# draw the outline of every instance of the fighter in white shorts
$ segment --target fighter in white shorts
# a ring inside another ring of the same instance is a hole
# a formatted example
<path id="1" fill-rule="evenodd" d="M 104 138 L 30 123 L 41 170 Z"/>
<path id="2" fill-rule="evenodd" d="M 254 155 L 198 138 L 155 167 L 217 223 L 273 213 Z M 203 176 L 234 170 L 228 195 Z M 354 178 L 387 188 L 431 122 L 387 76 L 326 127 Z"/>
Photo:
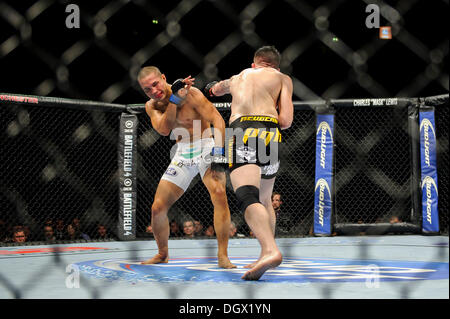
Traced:
<path id="1" fill-rule="evenodd" d="M 170 164 L 161 179 L 171 182 L 181 188 L 185 192 L 196 175 L 200 173 L 202 180 L 205 174 L 210 167 L 210 155 L 214 147 L 214 138 L 206 138 L 190 143 L 179 142 L 176 144 L 177 148 L 176 152 Z"/>
<path id="2" fill-rule="evenodd" d="M 146 111 L 151 121 L 153 127 L 160 135 L 167 136 L 172 132 L 175 136 L 179 137 L 178 133 L 184 133 L 177 140 L 177 148 L 176 153 L 159 183 L 151 208 L 152 218 L 151 223 L 154 236 L 158 246 L 158 253 L 153 257 L 141 263 L 146 264 L 168 263 L 169 259 L 168 247 L 169 225 L 167 214 L 170 208 L 184 193 L 195 176 L 200 173 L 202 180 L 208 191 L 214 207 L 214 226 L 218 242 L 218 266 L 224 268 L 235 268 L 228 258 L 227 250 L 230 224 L 230 214 L 226 192 L 226 179 L 224 167 L 224 147 L 225 123 L 222 117 L 212 103 L 208 101 L 201 91 L 192 86 L 194 79 L 190 78 L 176 80 L 172 85 L 167 83 L 165 75 L 156 67 L 151 66 L 142 68 L 138 76 L 138 81 L 144 92 L 150 99 L 146 104 Z M 211 131 L 211 125 L 214 129 L 214 135 Z"/>

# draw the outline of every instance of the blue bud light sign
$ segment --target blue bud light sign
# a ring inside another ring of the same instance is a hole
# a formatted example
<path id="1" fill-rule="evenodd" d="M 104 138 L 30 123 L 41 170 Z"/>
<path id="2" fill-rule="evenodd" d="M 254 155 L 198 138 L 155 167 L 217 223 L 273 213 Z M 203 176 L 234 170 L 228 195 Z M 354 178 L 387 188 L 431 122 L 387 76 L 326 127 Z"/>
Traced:
<path id="1" fill-rule="evenodd" d="M 421 180 L 422 202 L 422 231 L 425 233 L 435 233 L 439 232 L 438 196 L 438 186 L 436 156 L 436 133 L 435 126 L 434 109 L 430 109 L 432 110 L 420 111 L 419 115 L 420 127 L 420 146 L 421 168 Z"/>
<path id="2" fill-rule="evenodd" d="M 317 114 L 316 149 L 315 182 L 314 223 L 314 235 L 331 235 L 331 222 L 333 198 L 333 174 L 334 130 L 334 114 Z"/>

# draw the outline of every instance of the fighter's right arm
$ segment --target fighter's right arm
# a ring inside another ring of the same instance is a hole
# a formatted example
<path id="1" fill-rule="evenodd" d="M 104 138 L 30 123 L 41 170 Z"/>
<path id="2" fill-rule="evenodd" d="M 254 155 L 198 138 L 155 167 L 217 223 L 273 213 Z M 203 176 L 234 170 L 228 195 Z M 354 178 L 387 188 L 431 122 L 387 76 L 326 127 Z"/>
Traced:
<path id="1" fill-rule="evenodd" d="M 176 122 L 176 116 L 177 108 L 176 104 L 170 103 L 167 106 L 165 112 L 155 109 L 151 102 L 152 101 L 148 101 L 145 106 L 146 112 L 149 117 L 150 117 L 153 128 L 161 135 L 168 136 L 172 130 L 175 126 Z"/>
<path id="2" fill-rule="evenodd" d="M 292 125 L 294 111 L 292 99 L 293 91 L 293 86 L 292 79 L 288 76 L 284 74 L 282 82 L 282 86 L 278 105 L 279 113 L 278 119 L 280 127 L 283 130 L 288 128 Z"/>
<path id="3" fill-rule="evenodd" d="M 230 94 L 231 80 L 232 82 L 233 77 L 229 78 L 231 79 L 224 80 L 219 82 L 215 81 L 208 84 L 206 86 L 204 90 L 207 96 L 211 97 L 216 96 L 221 96 L 226 94 Z"/>

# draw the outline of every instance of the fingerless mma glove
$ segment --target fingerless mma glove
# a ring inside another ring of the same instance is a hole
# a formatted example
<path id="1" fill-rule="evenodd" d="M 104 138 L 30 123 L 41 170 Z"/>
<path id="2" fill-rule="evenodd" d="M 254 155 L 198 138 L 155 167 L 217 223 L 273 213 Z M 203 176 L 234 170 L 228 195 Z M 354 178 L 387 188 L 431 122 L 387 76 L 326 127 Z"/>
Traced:
<path id="1" fill-rule="evenodd" d="M 180 98 L 179 91 L 185 87 L 185 82 L 184 84 L 183 79 L 178 79 L 171 85 L 172 94 L 169 98 L 169 101 L 177 105 L 181 104 L 181 102 L 185 99 L 181 97 Z"/>
<path id="2" fill-rule="evenodd" d="M 208 97 L 213 97 L 215 96 L 212 91 L 212 87 L 219 82 L 215 81 L 214 81 L 210 83 L 205 86 L 204 90 L 204 94 Z"/>

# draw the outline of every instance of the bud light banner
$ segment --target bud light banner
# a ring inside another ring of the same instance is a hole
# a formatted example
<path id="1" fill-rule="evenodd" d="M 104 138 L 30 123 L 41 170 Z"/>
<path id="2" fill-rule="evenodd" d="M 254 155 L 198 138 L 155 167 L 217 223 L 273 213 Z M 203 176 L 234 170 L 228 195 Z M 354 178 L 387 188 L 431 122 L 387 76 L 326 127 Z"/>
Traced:
<path id="1" fill-rule="evenodd" d="M 131 240 L 136 238 L 136 158 L 136 144 L 138 120 L 136 116 L 130 114 L 122 113 L 120 120 L 120 129 L 118 146 L 119 198 L 118 236 L 120 240 Z"/>
<path id="2" fill-rule="evenodd" d="M 420 111 L 419 115 L 420 129 L 420 147 L 421 169 L 421 180 L 422 202 L 422 231 L 425 233 L 435 233 L 439 232 L 438 196 L 438 186 L 436 156 L 436 136 L 434 112 L 434 108 L 424 111 Z"/>
<path id="3" fill-rule="evenodd" d="M 331 222 L 333 198 L 333 176 L 334 128 L 334 114 L 317 114 L 316 149 L 315 182 L 314 226 L 314 235 L 331 235 Z"/>

